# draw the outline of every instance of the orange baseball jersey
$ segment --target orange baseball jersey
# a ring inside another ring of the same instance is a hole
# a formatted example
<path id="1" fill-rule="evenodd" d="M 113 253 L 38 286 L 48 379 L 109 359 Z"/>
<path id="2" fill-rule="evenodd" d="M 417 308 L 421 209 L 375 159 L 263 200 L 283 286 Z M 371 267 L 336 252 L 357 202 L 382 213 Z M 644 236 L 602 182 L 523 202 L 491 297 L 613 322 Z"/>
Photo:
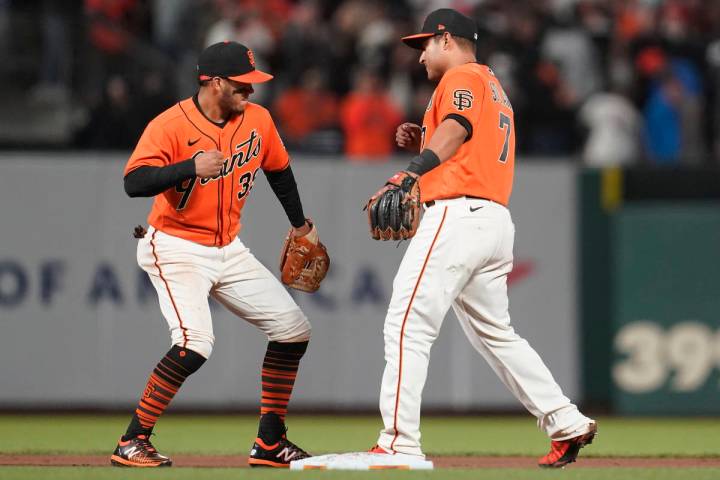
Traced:
<path id="1" fill-rule="evenodd" d="M 515 148 L 515 137 L 512 107 L 498 80 L 488 67 L 474 62 L 452 68 L 445 73 L 435 90 L 425 113 L 422 128 L 422 146 L 431 138 L 439 124 L 450 116 L 463 123 L 467 121 L 472 128 L 472 135 L 464 142 L 453 156 L 421 177 L 420 182 L 421 200 L 425 202 L 433 200 L 466 196 L 485 198 L 507 206 L 511 194 L 514 170 Z"/>
<path id="2" fill-rule="evenodd" d="M 165 166 L 195 157 L 204 151 L 219 150 L 225 157 L 223 169 L 216 178 L 193 178 L 156 196 L 147 222 L 162 232 L 208 246 L 226 246 L 239 234 L 241 210 L 250 192 L 259 169 L 266 171 L 281 171 L 289 166 L 289 156 L 282 142 L 269 112 L 261 106 L 248 102 L 244 114 L 235 117 L 222 126 L 212 123 L 199 109 L 192 97 L 178 103 L 155 118 L 148 124 L 126 166 L 124 176 L 141 166 Z"/>

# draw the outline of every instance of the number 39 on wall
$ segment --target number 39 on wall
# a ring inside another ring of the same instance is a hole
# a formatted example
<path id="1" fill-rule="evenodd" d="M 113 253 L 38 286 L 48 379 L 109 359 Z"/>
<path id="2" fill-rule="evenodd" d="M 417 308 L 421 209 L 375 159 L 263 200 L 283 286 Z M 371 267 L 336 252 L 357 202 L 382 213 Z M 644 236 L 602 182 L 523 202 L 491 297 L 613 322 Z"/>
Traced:
<path id="1" fill-rule="evenodd" d="M 613 366 L 612 375 L 615 384 L 624 391 L 637 394 L 654 392 L 666 386 L 671 392 L 692 392 L 704 386 L 715 368 L 720 369 L 720 331 L 714 332 L 707 324 L 695 321 L 689 321 L 676 324 L 667 330 L 656 323 L 648 321 L 638 321 L 626 325 L 617 332 L 614 341 L 615 352 L 622 356 Z"/>

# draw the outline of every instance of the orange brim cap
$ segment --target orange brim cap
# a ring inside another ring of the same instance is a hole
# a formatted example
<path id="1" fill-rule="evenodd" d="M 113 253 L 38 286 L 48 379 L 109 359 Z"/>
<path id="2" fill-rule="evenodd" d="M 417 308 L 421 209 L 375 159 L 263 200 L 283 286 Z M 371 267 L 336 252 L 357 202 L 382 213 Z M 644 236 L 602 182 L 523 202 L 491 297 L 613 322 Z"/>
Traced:
<path id="1" fill-rule="evenodd" d="M 268 81 L 274 78 L 273 75 L 258 70 L 254 70 L 244 74 L 233 76 L 226 77 L 231 80 L 244 83 L 248 83 L 252 84 L 259 83 L 263 83 Z"/>
<path id="2" fill-rule="evenodd" d="M 403 37 L 401 39 L 404 43 L 410 47 L 415 49 L 422 50 L 425 39 L 432 37 L 436 35 L 435 33 L 421 33 Z"/>

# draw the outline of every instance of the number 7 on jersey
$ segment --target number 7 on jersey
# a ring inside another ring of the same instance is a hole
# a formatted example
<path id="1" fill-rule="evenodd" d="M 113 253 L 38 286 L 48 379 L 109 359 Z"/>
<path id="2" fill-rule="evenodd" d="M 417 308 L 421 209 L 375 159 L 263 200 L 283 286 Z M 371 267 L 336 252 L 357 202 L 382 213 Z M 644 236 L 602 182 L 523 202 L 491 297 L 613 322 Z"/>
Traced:
<path id="1" fill-rule="evenodd" d="M 499 127 L 501 130 L 505 130 L 505 137 L 503 146 L 502 151 L 498 160 L 501 163 L 506 163 L 508 155 L 509 147 L 509 140 L 512 130 L 512 124 L 511 119 L 507 115 L 500 111 L 499 116 Z"/>

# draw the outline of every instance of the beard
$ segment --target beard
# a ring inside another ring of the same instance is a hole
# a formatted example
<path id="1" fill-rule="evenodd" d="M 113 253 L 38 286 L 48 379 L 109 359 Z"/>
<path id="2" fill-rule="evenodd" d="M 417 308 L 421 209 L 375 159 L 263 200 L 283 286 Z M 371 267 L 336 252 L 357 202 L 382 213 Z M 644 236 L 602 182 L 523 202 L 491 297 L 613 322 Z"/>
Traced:
<path id="1" fill-rule="evenodd" d="M 245 107 L 242 105 L 237 105 L 235 95 L 231 93 L 229 93 L 222 96 L 219 102 L 219 106 L 221 107 L 222 111 L 226 113 L 228 119 L 244 113 Z"/>

